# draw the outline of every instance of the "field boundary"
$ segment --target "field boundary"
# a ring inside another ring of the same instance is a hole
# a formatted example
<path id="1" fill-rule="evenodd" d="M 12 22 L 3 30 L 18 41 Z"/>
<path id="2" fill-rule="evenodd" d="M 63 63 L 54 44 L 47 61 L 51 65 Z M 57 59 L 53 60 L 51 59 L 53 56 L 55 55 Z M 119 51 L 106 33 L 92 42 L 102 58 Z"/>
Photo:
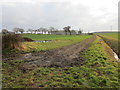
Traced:
<path id="1" fill-rule="evenodd" d="M 97 36 L 101 37 L 104 41 L 104 42 L 108 44 L 111 48 L 118 56 L 120 59 L 120 54 L 119 51 L 120 53 L 120 48 L 118 47 L 120 43 L 120 41 L 107 38 L 103 36 L 99 35 Z"/>

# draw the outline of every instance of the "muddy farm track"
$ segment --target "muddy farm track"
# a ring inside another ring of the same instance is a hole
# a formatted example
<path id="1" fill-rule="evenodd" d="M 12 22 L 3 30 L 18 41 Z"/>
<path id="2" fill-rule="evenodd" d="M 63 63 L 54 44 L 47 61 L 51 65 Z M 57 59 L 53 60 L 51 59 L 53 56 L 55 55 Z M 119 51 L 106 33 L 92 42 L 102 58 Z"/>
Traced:
<path id="1" fill-rule="evenodd" d="M 25 63 L 24 64 L 33 68 L 34 67 L 68 67 L 77 66 L 81 65 L 84 60 L 84 59 L 81 58 L 79 53 L 83 51 L 90 46 L 91 43 L 95 40 L 96 36 L 93 36 L 93 37 L 86 39 L 76 44 L 71 45 L 60 48 L 55 49 L 51 50 L 44 51 L 31 53 L 26 54 L 17 56 L 13 56 L 6 58 L 3 57 L 3 60 L 23 60 Z"/>

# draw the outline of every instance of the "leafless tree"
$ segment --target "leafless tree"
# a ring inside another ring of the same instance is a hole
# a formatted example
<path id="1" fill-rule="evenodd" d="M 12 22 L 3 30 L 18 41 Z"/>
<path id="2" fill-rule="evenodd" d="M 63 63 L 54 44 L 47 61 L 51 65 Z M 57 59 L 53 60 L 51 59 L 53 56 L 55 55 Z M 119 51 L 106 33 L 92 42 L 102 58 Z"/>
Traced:
<path id="1" fill-rule="evenodd" d="M 39 29 L 42 33 L 43 34 L 47 32 L 47 28 L 40 27 L 42 28 Z"/>
<path id="2" fill-rule="evenodd" d="M 31 32 L 32 35 L 33 30 L 32 29 L 28 29 L 27 32 Z"/>
<path id="3" fill-rule="evenodd" d="M 62 28 L 64 29 L 66 36 L 67 34 L 67 27 Z"/>
<path id="4" fill-rule="evenodd" d="M 19 28 L 13 28 L 13 31 L 17 34 L 19 32 Z"/>
<path id="5" fill-rule="evenodd" d="M 78 33 L 79 35 L 82 34 L 83 30 L 81 29 L 79 29 Z"/>
<path id="6" fill-rule="evenodd" d="M 40 28 L 36 30 L 38 31 L 36 32 L 39 32 L 40 34 L 41 30 Z"/>
<path id="7" fill-rule="evenodd" d="M 39 29 L 35 29 L 34 31 L 36 35 L 38 31 L 38 30 Z"/>
<path id="8" fill-rule="evenodd" d="M 71 33 L 70 28 L 72 27 L 68 26 L 63 28 L 67 36 L 67 32 L 69 32 L 71 36 Z"/>
<path id="9" fill-rule="evenodd" d="M 15 28 L 12 30 L 16 33 L 20 32 L 22 34 L 25 30 L 21 28 Z"/>
<path id="10" fill-rule="evenodd" d="M 49 30 L 52 34 L 52 31 L 54 35 L 55 34 L 54 31 L 57 30 L 53 27 L 49 27 Z"/>
<path id="11" fill-rule="evenodd" d="M 46 34 L 48 30 L 47 28 L 44 28 L 44 34 Z"/>
<path id="12" fill-rule="evenodd" d="M 9 34 L 9 31 L 6 29 L 2 29 L 2 34 Z"/>
<path id="13" fill-rule="evenodd" d="M 71 30 L 71 34 L 76 34 L 76 31 L 75 30 Z"/>
<path id="14" fill-rule="evenodd" d="M 25 30 L 21 28 L 19 28 L 19 32 L 22 34 Z"/>

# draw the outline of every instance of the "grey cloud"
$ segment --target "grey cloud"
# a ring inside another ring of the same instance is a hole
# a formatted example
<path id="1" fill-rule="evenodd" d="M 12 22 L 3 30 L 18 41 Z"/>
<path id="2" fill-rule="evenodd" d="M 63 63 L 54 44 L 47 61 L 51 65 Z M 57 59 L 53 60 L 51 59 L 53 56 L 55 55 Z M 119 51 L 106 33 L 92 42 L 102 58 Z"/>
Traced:
<path id="1" fill-rule="evenodd" d="M 109 29 L 109 25 L 111 25 L 111 23 L 114 27 L 114 29 L 117 29 L 117 15 L 113 13 L 111 17 L 110 14 L 106 12 L 106 14 L 99 17 L 96 17 L 91 14 L 90 11 L 89 7 L 85 6 L 80 4 L 76 6 L 74 5 L 70 2 L 47 2 L 45 3 L 39 3 L 33 4 L 29 3 L 23 4 L 25 3 L 18 3 L 8 6 L 10 5 L 4 5 L 3 8 L 2 19 L 3 19 L 2 23 L 3 28 L 11 29 L 15 27 L 20 27 L 26 29 L 31 28 L 35 29 L 36 28 L 44 27 L 48 27 L 52 26 L 59 29 L 62 29 L 64 26 L 69 25 L 74 28 L 77 29 L 82 28 L 86 31 L 94 31 L 104 29 Z M 104 18 L 106 21 L 107 22 L 103 22 Z M 111 19 L 106 19 L 106 17 L 108 17 Z M 107 11 L 103 9 L 102 9 L 100 10 Z"/>

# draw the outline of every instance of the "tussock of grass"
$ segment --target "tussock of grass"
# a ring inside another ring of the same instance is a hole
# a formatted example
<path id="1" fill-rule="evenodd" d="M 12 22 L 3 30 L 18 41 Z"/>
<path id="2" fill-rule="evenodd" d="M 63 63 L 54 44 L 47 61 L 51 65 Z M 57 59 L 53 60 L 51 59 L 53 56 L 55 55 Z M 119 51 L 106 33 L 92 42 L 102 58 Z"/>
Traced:
<path id="1" fill-rule="evenodd" d="M 2 35 L 2 46 L 3 54 L 9 52 L 11 52 L 9 51 L 15 49 L 18 50 L 22 50 L 26 48 L 25 46 L 22 42 L 22 37 L 20 35 L 14 34 L 6 34 Z"/>

